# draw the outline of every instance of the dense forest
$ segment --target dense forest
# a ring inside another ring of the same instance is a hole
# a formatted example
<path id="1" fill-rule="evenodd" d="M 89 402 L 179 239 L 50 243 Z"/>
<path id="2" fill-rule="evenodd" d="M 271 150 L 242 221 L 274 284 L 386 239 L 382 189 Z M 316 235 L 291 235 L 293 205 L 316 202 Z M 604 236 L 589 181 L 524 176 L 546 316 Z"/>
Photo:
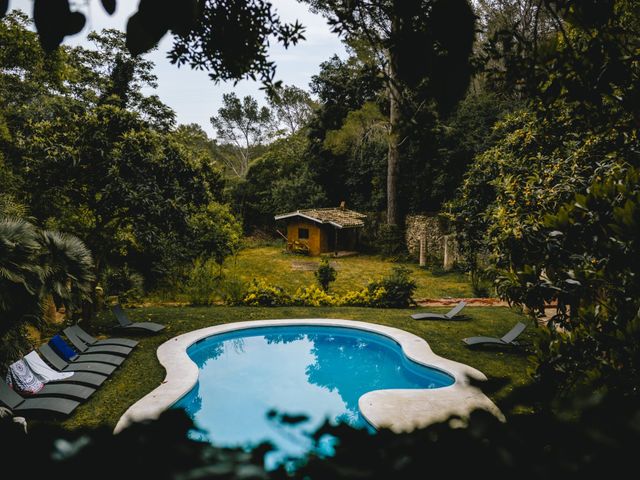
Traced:
<path id="1" fill-rule="evenodd" d="M 549 430 L 548 449 L 565 448 L 567 464 L 545 450 L 540 469 L 526 469 L 530 478 L 543 478 L 551 471 L 586 473 L 592 460 L 600 469 L 619 444 L 602 438 L 637 440 L 640 325 L 639 239 L 640 231 L 640 6 L 636 0 L 530 1 L 515 0 L 375 1 L 306 0 L 313 10 L 325 16 L 347 46 L 348 56 L 327 58 L 308 87 L 277 84 L 260 35 L 253 36 L 256 56 L 234 56 L 223 50 L 211 58 L 194 54 L 206 30 L 201 22 L 169 52 L 173 61 L 210 68 L 214 80 L 242 77 L 252 68 L 267 87 L 265 99 L 224 95 L 222 108 L 210 114 L 215 139 L 197 125 L 176 125 L 174 112 L 155 96 L 141 93 L 156 81 L 146 57 L 132 54 L 132 36 L 109 30 L 89 34 L 94 48 L 52 47 L 32 30 L 26 14 L 9 12 L 0 20 L 0 304 L 5 353 L 19 347 L 17 328 L 39 314 L 38 301 L 52 293 L 57 304 L 85 308 L 98 286 L 112 293 L 138 284 L 147 291 L 179 284 L 195 263 L 209 260 L 219 266 L 240 248 L 243 237 L 255 234 L 275 236 L 274 214 L 302 208 L 336 206 L 343 202 L 376 220 L 370 245 L 382 254 L 401 244 L 404 219 L 410 213 L 437 212 L 457 240 L 462 259 L 458 267 L 478 279 L 490 280 L 498 296 L 535 314 L 551 303 L 558 306 L 549 328 L 540 328 L 534 348 L 533 386 L 510 399 L 509 410 L 541 413 L 538 426 L 530 415 L 505 426 L 478 416 L 465 434 L 442 425 L 412 436 L 368 440 L 340 430 L 346 448 L 367 443 L 397 455 L 391 471 L 403 471 L 400 447 L 420 458 L 418 443 L 438 452 L 437 436 L 448 446 L 461 441 L 480 457 L 486 446 L 478 438 L 491 434 L 504 454 L 491 457 L 505 477 L 527 463 L 523 454 Z M 350 478 L 343 472 L 362 458 L 340 452 L 334 465 L 313 458 L 307 478 Z M 263 28 L 295 44 L 300 32 L 263 15 Z M 385 478 L 365 468 L 361 478 Z M 611 412 L 612 423 L 605 422 L 604 411 Z M 257 8 L 265 2 L 247 2 Z"/>

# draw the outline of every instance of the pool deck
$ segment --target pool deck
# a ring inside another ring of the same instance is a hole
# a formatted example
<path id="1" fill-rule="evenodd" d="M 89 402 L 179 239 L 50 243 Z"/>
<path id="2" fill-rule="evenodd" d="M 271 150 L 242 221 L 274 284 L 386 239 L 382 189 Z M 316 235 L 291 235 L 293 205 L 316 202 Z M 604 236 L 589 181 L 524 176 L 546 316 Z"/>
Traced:
<path id="1" fill-rule="evenodd" d="M 480 409 L 491 412 L 499 418 L 504 419 L 503 415 L 492 401 L 480 390 L 470 384 L 469 379 L 482 380 L 487 378 L 479 371 L 466 365 L 446 359 L 434 354 L 425 340 L 413 334 L 400 329 L 366 322 L 336 319 L 287 319 L 283 320 L 265 320 L 238 322 L 204 328 L 177 336 L 160 345 L 157 352 L 158 359 L 166 370 L 166 376 L 163 382 L 154 390 L 134 404 L 125 412 L 116 425 L 114 433 L 118 433 L 133 423 L 156 418 L 192 389 L 198 381 L 198 366 L 187 356 L 187 349 L 196 342 L 214 335 L 246 329 L 271 326 L 322 326 L 347 327 L 380 334 L 396 341 L 408 358 L 417 363 L 444 371 L 453 376 L 455 380 L 451 386 L 434 389 L 375 390 L 362 395 L 359 400 L 359 407 L 363 416 L 377 429 L 388 428 L 395 432 L 405 432 L 456 416 L 466 418 L 473 410 Z"/>

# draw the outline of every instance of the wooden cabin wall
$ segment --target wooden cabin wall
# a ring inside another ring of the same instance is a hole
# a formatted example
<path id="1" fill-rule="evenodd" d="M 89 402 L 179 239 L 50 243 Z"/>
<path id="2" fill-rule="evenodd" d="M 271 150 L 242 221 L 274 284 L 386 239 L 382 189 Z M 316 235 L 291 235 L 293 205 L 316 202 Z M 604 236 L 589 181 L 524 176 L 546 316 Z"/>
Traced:
<path id="1" fill-rule="evenodd" d="M 310 255 L 318 256 L 322 252 L 321 247 L 321 239 L 323 236 L 320 229 L 316 224 L 306 221 L 290 221 L 287 226 L 287 238 L 289 242 L 298 241 L 305 243 L 309 246 L 309 251 Z M 298 233 L 300 228 L 307 229 L 309 230 L 309 239 L 299 239 Z"/>

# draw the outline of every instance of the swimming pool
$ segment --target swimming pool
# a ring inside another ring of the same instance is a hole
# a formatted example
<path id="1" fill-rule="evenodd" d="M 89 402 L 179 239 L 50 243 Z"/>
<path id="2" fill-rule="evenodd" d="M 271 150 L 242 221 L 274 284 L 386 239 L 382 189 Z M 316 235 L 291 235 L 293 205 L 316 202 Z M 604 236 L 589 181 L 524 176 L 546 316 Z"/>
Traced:
<path id="1" fill-rule="evenodd" d="M 201 432 L 194 432 L 194 436 L 220 446 L 240 446 L 255 445 L 268 440 L 281 452 L 295 456 L 303 455 L 310 448 L 307 434 L 316 430 L 326 419 L 333 423 L 345 422 L 357 428 L 367 428 L 368 424 L 361 414 L 358 403 L 361 396 L 370 391 L 392 389 L 433 389 L 453 385 L 454 377 L 440 370 L 417 364 L 406 357 L 398 343 L 383 335 L 350 328 L 326 326 L 279 326 L 240 330 L 203 339 L 188 348 L 187 353 L 199 368 L 198 384 L 173 406 L 187 410 Z M 307 416 L 307 420 L 294 425 L 277 423 L 267 415 L 272 410 L 283 413 Z"/>
<path id="2" fill-rule="evenodd" d="M 424 339 L 404 330 L 384 325 L 366 322 L 340 319 L 310 318 L 304 319 L 253 320 L 210 326 L 179 335 L 168 340 L 158 347 L 157 356 L 160 363 L 166 370 L 165 379 L 152 391 L 129 407 L 119 420 L 114 430 L 116 434 L 134 423 L 158 418 L 164 411 L 187 399 L 188 393 L 195 402 L 203 394 L 196 395 L 195 388 L 200 389 L 200 369 L 187 353 L 207 343 L 208 339 L 230 334 L 241 334 L 252 329 L 271 327 L 345 327 L 361 334 L 377 334 L 397 345 L 396 353 L 405 357 L 400 362 L 408 362 L 410 368 L 421 365 L 430 366 L 454 379 L 454 384 L 440 388 L 396 388 L 367 391 L 358 400 L 359 415 L 377 429 L 385 428 L 397 432 L 406 432 L 457 416 L 464 419 L 474 410 L 483 409 L 503 419 L 501 412 L 483 392 L 471 383 L 470 378 L 479 381 L 487 379 L 480 371 L 468 366 L 436 355 Z M 357 374 L 364 364 L 357 362 L 337 362 L 339 368 L 349 368 Z M 337 395 L 342 399 L 341 392 L 348 398 L 354 398 L 356 394 L 349 395 L 334 388 L 333 395 Z M 354 406 L 354 401 L 350 400 L 348 404 Z M 287 364 L 281 359 L 279 365 Z M 261 375 L 265 380 L 270 377 Z"/>

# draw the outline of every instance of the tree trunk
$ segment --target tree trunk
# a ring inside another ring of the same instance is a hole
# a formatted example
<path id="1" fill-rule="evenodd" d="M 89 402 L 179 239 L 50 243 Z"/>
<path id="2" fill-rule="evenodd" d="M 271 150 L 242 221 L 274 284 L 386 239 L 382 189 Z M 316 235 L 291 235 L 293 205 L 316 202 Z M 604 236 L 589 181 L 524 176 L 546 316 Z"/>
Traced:
<path id="1" fill-rule="evenodd" d="M 388 89 L 390 109 L 389 118 L 390 129 L 388 145 L 387 184 L 387 224 L 391 226 L 397 226 L 399 223 L 399 217 L 397 199 L 397 191 L 399 164 L 398 131 L 399 117 L 398 96 L 399 94 L 396 82 L 394 59 L 390 53 L 389 58 L 389 78 Z"/>

